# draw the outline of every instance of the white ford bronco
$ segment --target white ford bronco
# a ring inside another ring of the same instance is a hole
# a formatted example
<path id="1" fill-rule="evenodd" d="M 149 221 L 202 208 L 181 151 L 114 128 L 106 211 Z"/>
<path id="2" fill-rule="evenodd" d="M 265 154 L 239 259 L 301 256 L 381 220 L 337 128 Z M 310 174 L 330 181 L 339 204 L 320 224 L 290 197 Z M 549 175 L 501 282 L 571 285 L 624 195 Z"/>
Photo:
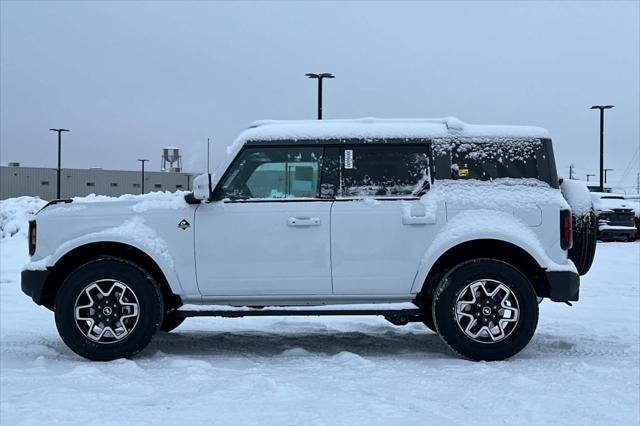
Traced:
<path id="1" fill-rule="evenodd" d="M 340 315 L 381 315 L 397 326 L 419 320 L 436 333 L 457 353 L 471 360 L 502 360 L 524 349 L 537 327 L 539 302 L 544 298 L 567 303 L 578 300 L 579 276 L 587 272 L 595 254 L 595 218 L 587 189 L 571 181 L 558 181 L 551 140 L 546 130 L 533 127 L 467 125 L 454 118 L 414 120 L 387 120 L 263 121 L 254 123 L 227 149 L 228 157 L 211 173 L 195 178 L 193 194 L 128 196 L 112 201 L 54 200 L 29 221 L 29 249 L 31 260 L 22 271 L 22 290 L 37 303 L 53 311 L 60 336 L 75 353 L 95 361 L 131 356 L 144 349 L 158 330 L 171 331 L 189 316 Z"/>

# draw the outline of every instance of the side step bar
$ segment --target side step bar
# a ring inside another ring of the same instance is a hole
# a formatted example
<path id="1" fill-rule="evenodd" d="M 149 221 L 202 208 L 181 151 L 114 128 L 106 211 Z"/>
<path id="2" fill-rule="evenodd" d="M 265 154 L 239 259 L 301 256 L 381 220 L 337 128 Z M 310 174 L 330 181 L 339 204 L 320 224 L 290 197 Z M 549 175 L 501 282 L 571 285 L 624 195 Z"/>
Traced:
<path id="1" fill-rule="evenodd" d="M 184 305 L 174 312 L 177 317 L 221 317 L 228 318 L 280 316 L 383 316 L 389 321 L 397 325 L 404 325 L 410 322 L 421 321 L 420 308 L 410 303 L 401 303 L 397 304 L 389 304 L 347 305 L 301 306 L 280 306 L 252 307 L 243 307 L 219 305 Z"/>
<path id="2" fill-rule="evenodd" d="M 347 316 L 361 315 L 396 316 L 419 316 L 421 310 L 417 309 L 387 310 L 373 310 L 369 309 L 365 310 L 356 309 L 342 310 L 338 309 L 334 310 L 300 309 L 293 310 L 289 309 L 264 309 L 253 308 L 244 310 L 176 310 L 176 317 L 219 317 L 236 318 L 248 316 Z"/>

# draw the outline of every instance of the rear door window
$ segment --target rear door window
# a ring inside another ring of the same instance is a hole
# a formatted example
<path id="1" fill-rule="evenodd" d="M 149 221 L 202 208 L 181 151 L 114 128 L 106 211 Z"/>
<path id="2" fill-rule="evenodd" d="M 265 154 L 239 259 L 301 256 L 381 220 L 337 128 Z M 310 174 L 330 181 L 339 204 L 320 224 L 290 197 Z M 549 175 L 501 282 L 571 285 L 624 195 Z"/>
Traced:
<path id="1" fill-rule="evenodd" d="M 369 197 L 382 198 L 391 197 L 391 198 L 416 196 L 425 191 L 428 187 L 430 179 L 427 148 L 427 144 L 413 145 L 363 145 L 346 146 L 340 150 L 340 185 L 339 196 L 343 198 L 356 198 Z"/>

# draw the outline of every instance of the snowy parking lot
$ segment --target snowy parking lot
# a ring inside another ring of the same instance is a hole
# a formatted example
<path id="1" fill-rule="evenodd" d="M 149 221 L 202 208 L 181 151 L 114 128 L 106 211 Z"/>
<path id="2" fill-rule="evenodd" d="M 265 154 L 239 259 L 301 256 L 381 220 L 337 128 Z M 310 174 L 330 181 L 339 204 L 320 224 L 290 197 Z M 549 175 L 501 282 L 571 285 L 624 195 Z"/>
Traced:
<path id="1" fill-rule="evenodd" d="M 639 341 L 640 295 L 640 243 L 600 243 L 593 269 L 583 280 L 580 301 L 572 307 L 543 301 L 537 333 L 525 351 L 505 362 L 475 363 L 461 360 L 447 349 L 437 336 L 420 324 L 397 327 L 378 317 L 263 318 L 225 319 L 190 318 L 174 332 L 157 335 L 148 348 L 135 359 L 101 363 L 89 362 L 72 353 L 57 335 L 52 313 L 32 303 L 20 290 L 20 269 L 27 260 L 25 236 L 19 234 L 1 241 L 0 314 L 1 323 L 0 424 L 444 424 L 638 424 L 640 393 Z"/>

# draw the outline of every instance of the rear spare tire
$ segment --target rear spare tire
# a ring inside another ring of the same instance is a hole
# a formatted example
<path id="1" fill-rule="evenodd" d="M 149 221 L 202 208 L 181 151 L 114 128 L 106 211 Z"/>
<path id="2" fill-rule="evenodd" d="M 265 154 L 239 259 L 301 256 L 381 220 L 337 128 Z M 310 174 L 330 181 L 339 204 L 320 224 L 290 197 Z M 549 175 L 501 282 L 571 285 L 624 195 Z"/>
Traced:
<path id="1" fill-rule="evenodd" d="M 590 192 L 584 182 L 576 180 L 563 180 L 561 184 L 561 190 L 564 197 L 570 205 L 572 212 L 573 245 L 568 254 L 569 259 L 574 263 L 580 275 L 584 275 L 589 271 L 595 257 L 597 238 L 597 216 L 594 210 Z"/>

